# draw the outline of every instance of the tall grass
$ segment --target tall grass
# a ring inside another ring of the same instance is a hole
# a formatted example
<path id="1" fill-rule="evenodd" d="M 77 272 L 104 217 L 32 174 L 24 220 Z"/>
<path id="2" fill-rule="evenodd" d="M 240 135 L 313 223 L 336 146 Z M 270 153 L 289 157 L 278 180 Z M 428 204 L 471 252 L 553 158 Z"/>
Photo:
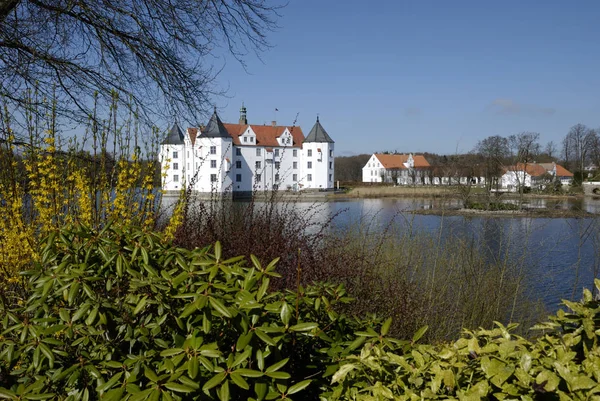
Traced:
<path id="1" fill-rule="evenodd" d="M 465 327 L 491 327 L 494 321 L 528 320 L 538 318 L 540 307 L 529 300 L 522 284 L 527 260 L 522 254 L 509 254 L 510 245 L 517 240 L 511 233 L 503 233 L 497 237 L 497 249 L 491 249 L 483 237 L 474 235 L 468 238 L 450 234 L 444 225 L 433 231 L 426 231 L 413 225 L 412 215 L 399 213 L 383 226 L 377 216 L 365 217 L 355 224 L 339 226 L 340 215 L 323 217 L 327 205 L 317 202 L 308 207 L 298 205 L 298 200 L 274 196 L 262 203 L 255 198 L 243 203 L 221 199 L 189 201 L 189 210 L 175 236 L 176 243 L 189 248 L 198 247 L 220 240 L 227 257 L 256 255 L 264 263 L 279 257 L 278 270 L 282 277 L 273 283 L 274 287 L 295 289 L 310 283 L 326 281 L 345 285 L 349 294 L 357 300 L 345 311 L 360 316 L 371 313 L 394 318 L 393 334 L 409 338 L 420 326 L 429 325 L 429 340 L 443 340 L 455 337 Z"/>

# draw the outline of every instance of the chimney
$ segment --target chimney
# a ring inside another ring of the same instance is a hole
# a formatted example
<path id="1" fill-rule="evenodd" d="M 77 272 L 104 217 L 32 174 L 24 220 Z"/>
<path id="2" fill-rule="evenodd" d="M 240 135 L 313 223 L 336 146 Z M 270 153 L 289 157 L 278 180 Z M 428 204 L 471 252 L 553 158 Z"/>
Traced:
<path id="1" fill-rule="evenodd" d="M 272 121 L 272 126 L 274 126 L 274 128 L 277 124 L 275 120 Z"/>

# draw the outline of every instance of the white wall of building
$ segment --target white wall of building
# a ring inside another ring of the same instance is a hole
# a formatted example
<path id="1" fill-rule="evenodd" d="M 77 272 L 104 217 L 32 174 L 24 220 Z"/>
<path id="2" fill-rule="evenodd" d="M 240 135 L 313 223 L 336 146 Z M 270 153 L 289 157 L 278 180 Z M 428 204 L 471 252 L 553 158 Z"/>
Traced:
<path id="1" fill-rule="evenodd" d="M 373 154 L 365 166 L 362 170 L 363 182 L 382 182 L 382 175 L 385 170 L 375 155 Z"/>
<path id="2" fill-rule="evenodd" d="M 303 189 L 322 189 L 333 188 L 334 184 L 334 143 L 307 142 L 303 144 L 302 148 L 300 164 L 301 168 L 301 175 L 299 181 Z"/>
<path id="3" fill-rule="evenodd" d="M 511 190 L 517 190 L 521 186 L 527 187 L 531 187 L 532 183 L 532 178 L 529 174 L 524 171 L 508 171 L 501 177 L 500 184 L 501 188 Z"/>

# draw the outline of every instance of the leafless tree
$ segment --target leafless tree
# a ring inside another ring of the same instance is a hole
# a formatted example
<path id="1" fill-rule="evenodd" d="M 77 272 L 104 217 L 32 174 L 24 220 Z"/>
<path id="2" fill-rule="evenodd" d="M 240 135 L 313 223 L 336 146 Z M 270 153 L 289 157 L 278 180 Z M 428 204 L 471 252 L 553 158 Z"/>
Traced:
<path id="1" fill-rule="evenodd" d="M 212 97 L 221 92 L 215 87 L 214 80 L 223 62 L 216 62 L 217 49 L 221 46 L 241 62 L 250 53 L 258 54 L 270 46 L 265 35 L 275 28 L 280 5 L 270 5 L 261 0 L 0 0 L 0 95 L 18 107 L 34 100 L 44 105 L 44 99 L 57 99 L 58 111 L 72 118 L 86 118 L 90 115 L 95 96 L 107 98 L 118 96 L 147 116 L 175 117 L 195 123 L 209 107 Z"/>
<path id="2" fill-rule="evenodd" d="M 556 158 L 558 154 L 558 149 L 556 143 L 553 141 L 549 141 L 546 145 L 544 149 L 544 152 L 547 157 L 552 160 Z"/>
<path id="3" fill-rule="evenodd" d="M 497 190 L 500 176 L 502 175 L 504 163 L 510 152 L 508 139 L 502 136 L 495 135 L 486 138 L 478 142 L 474 150 L 477 153 L 483 158 L 485 180 L 488 191 L 490 191 L 495 183 Z"/>
<path id="4" fill-rule="evenodd" d="M 583 175 L 584 168 L 589 159 L 590 156 L 593 151 L 594 145 L 598 139 L 598 133 L 582 124 L 575 124 L 569 131 L 563 141 L 563 152 L 566 165 Z"/>
<path id="5" fill-rule="evenodd" d="M 535 161 L 535 159 L 540 152 L 540 147 L 539 140 L 540 134 L 533 132 L 523 132 L 516 135 L 511 135 L 508 139 L 509 147 L 511 152 L 512 164 L 519 191 L 519 208 L 521 208 L 523 201 L 523 196 L 526 185 L 526 177 L 528 173 L 528 166 Z"/>

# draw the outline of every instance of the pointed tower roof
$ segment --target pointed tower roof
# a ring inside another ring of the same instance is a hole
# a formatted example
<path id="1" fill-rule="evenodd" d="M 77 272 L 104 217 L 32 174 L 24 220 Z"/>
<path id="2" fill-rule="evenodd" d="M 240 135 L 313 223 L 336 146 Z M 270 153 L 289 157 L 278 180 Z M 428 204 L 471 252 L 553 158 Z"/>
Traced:
<path id="1" fill-rule="evenodd" d="M 205 128 L 201 133 L 201 137 L 223 138 L 223 137 L 227 138 L 231 138 L 231 136 L 227 130 L 218 116 L 217 112 L 215 107 L 213 114 L 210 119 Z"/>
<path id="2" fill-rule="evenodd" d="M 315 124 L 308 135 L 305 139 L 304 142 L 306 142 L 334 143 L 334 142 L 322 126 L 319 121 L 319 117 L 318 116 Z"/>
<path id="3" fill-rule="evenodd" d="M 179 145 L 184 144 L 184 134 L 177 123 L 175 123 L 169 132 L 166 138 L 162 143 L 164 145 Z"/>

